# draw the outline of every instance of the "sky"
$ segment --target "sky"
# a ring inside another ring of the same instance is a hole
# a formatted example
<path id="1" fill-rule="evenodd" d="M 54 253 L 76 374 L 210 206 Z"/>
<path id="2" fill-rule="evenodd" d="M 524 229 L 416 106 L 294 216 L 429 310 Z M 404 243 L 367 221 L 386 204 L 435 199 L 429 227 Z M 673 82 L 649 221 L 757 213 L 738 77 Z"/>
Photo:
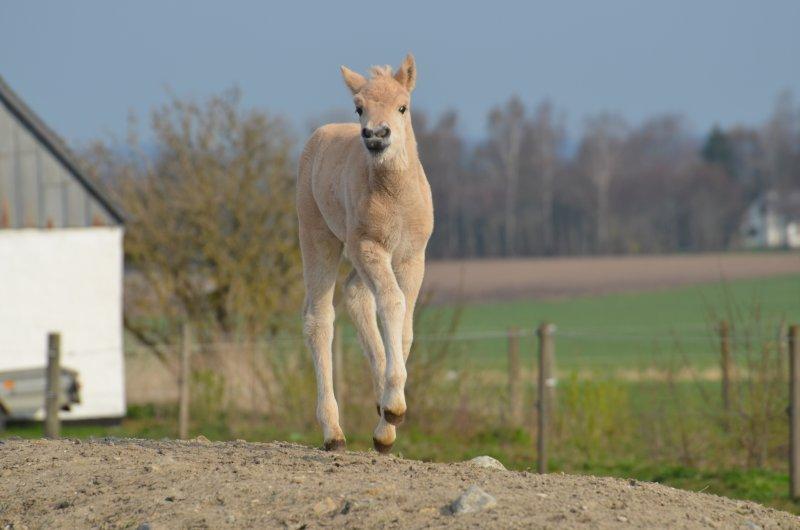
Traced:
<path id="1" fill-rule="evenodd" d="M 483 135 L 488 111 L 516 93 L 530 108 L 547 97 L 566 114 L 569 132 L 576 134 L 587 116 L 604 111 L 619 112 L 633 124 L 658 113 L 682 113 L 700 135 L 713 125 L 759 124 L 768 116 L 778 94 L 787 88 L 800 97 L 800 2 L 793 0 L 734 1 L 720 0 L 659 2 L 640 0 L 517 2 L 374 1 L 280 2 L 141 0 L 135 2 L 0 0 L 0 75 L 55 130 L 74 145 L 125 134 L 129 112 L 145 118 L 150 109 L 167 101 L 171 92 L 179 96 L 201 99 L 236 85 L 242 91 L 245 104 L 279 114 L 292 123 L 298 136 L 306 134 L 308 123 L 335 110 L 351 111 L 351 98 L 340 77 L 339 64 L 364 72 L 372 64 L 398 65 L 407 51 L 415 53 L 419 77 L 411 105 L 436 115 L 452 107 L 459 112 L 461 132 L 469 139 Z"/>

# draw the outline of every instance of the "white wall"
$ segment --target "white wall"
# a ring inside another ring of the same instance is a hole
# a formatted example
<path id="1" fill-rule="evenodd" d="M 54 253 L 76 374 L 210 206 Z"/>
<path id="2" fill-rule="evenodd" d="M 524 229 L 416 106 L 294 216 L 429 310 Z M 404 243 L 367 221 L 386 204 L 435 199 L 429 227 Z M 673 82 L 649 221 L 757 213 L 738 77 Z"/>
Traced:
<path id="1" fill-rule="evenodd" d="M 46 362 L 46 336 L 49 331 L 60 331 L 62 344 L 62 366 L 78 370 L 80 379 L 82 403 L 69 412 L 61 412 L 63 419 L 122 417 L 125 411 L 124 370 L 122 342 L 122 227 L 93 227 L 93 228 L 0 230 L 0 370 L 44 366 Z"/>

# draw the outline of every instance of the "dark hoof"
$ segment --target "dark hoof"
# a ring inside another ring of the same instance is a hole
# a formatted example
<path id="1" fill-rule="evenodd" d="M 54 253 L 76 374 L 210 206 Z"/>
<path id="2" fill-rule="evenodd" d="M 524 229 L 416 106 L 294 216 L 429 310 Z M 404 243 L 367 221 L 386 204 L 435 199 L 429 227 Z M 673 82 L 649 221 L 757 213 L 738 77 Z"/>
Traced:
<path id="1" fill-rule="evenodd" d="M 388 410 L 383 410 L 383 416 L 386 421 L 391 424 L 397 426 L 403 423 L 405 414 L 396 414 Z"/>
<path id="2" fill-rule="evenodd" d="M 381 411 L 380 404 L 376 404 L 377 413 L 380 418 L 382 416 Z"/>
<path id="3" fill-rule="evenodd" d="M 374 438 L 373 439 L 374 449 L 378 452 L 382 454 L 388 454 L 391 450 L 393 444 L 385 444 L 381 442 Z"/>
<path id="4" fill-rule="evenodd" d="M 343 439 L 333 439 L 335 440 L 325 441 L 324 444 L 324 451 L 346 451 L 346 441 Z"/>

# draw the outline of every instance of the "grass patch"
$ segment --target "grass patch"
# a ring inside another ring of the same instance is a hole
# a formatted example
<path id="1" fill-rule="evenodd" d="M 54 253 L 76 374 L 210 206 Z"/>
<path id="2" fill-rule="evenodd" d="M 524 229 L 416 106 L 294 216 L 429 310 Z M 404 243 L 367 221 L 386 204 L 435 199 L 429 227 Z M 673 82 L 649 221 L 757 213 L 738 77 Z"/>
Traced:
<path id="1" fill-rule="evenodd" d="M 488 303 L 472 303 L 462 308 L 457 333 L 464 335 L 505 330 L 513 326 L 532 332 L 541 321 L 554 322 L 558 326 L 556 351 L 558 367 L 568 369 L 612 370 L 621 367 L 635 367 L 654 362 L 688 359 L 696 368 L 714 366 L 718 361 L 718 343 L 713 327 L 714 313 L 720 313 L 730 306 L 735 311 L 756 307 L 764 320 L 800 322 L 800 275 L 787 275 L 778 277 L 703 284 L 662 291 L 614 294 L 553 301 L 530 300 Z M 458 348 L 459 363 L 466 363 L 475 368 L 504 368 L 506 360 L 506 338 L 465 340 Z M 533 335 L 522 340 L 521 351 L 524 360 L 531 363 L 535 349 Z M 443 307 L 432 310 L 446 315 L 454 312 L 454 308 Z"/>

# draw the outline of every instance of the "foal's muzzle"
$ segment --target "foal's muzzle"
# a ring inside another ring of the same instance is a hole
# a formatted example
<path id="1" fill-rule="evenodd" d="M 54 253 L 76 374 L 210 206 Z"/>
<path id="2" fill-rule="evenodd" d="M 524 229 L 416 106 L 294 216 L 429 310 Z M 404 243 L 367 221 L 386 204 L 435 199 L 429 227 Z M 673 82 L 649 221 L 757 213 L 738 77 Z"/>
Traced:
<path id="1" fill-rule="evenodd" d="M 374 154 L 378 154 L 382 152 L 390 145 L 391 141 L 390 139 L 391 131 L 389 127 L 385 125 L 374 128 L 370 128 L 366 127 L 361 130 L 361 135 L 367 149 Z"/>

